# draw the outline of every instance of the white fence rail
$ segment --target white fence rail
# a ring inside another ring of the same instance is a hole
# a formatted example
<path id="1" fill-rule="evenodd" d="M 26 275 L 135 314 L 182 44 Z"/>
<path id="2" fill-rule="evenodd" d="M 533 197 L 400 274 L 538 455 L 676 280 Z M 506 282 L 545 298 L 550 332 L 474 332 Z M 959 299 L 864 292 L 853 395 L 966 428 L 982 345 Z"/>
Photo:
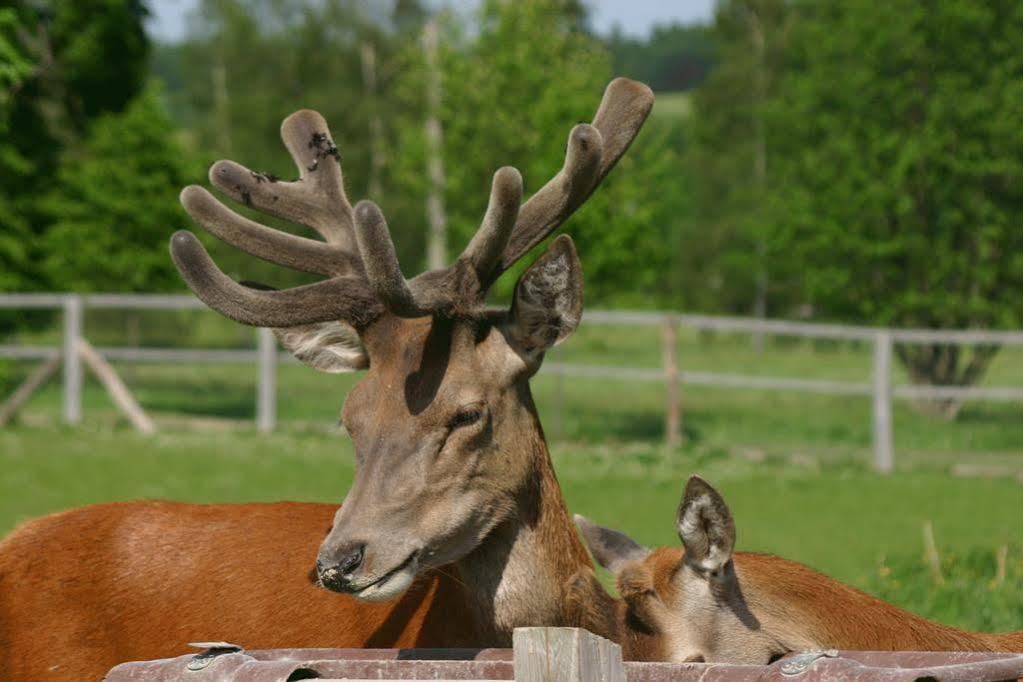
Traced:
<path id="1" fill-rule="evenodd" d="M 1023 331 L 892 329 L 874 327 L 653 312 L 587 311 L 584 324 L 661 327 L 663 365 L 660 369 L 550 362 L 542 371 L 560 377 L 599 378 L 661 383 L 666 386 L 665 428 L 668 444 L 680 443 L 682 426 L 679 384 L 734 389 L 801 392 L 828 395 L 872 397 L 873 435 L 876 468 L 883 473 L 893 470 L 892 399 L 937 399 L 1023 402 L 1023 387 L 892 386 L 892 350 L 894 344 L 950 343 L 955 344 L 1023 345 Z M 870 381 L 848 382 L 679 370 L 676 333 L 679 327 L 708 331 L 734 332 L 804 338 L 859 341 L 873 343 L 873 369 Z M 58 309 L 63 311 L 63 347 L 0 346 L 0 358 L 51 360 L 61 355 L 63 367 L 63 418 L 69 425 L 81 422 L 83 370 L 80 348 L 85 311 L 92 309 L 153 310 L 204 310 L 203 304 L 191 296 L 112 294 L 0 294 L 0 309 Z M 258 329 L 256 350 L 170 349 L 103 347 L 94 349 L 107 361 L 170 363 L 253 363 L 257 365 L 256 425 L 260 431 L 271 431 L 276 424 L 277 363 L 291 358 L 287 353 L 279 353 L 271 330 Z"/>

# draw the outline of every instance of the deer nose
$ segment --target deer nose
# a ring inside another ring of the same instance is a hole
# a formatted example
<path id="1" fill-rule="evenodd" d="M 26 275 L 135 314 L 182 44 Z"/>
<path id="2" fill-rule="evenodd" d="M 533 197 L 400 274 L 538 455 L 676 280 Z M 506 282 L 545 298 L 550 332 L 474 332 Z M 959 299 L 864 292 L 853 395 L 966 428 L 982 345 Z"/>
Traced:
<path id="1" fill-rule="evenodd" d="M 365 545 L 361 544 L 355 546 L 351 546 L 336 554 L 341 557 L 333 561 L 318 559 L 316 563 L 317 574 L 322 584 L 332 591 L 345 592 L 351 591 L 351 574 L 360 567 L 364 559 Z"/>

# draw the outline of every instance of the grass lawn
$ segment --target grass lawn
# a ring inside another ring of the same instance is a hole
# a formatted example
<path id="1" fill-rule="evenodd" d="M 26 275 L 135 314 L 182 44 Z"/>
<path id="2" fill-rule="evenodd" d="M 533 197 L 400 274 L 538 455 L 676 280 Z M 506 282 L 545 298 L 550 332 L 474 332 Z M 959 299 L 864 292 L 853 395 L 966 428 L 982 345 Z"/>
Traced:
<path id="1" fill-rule="evenodd" d="M 869 399 L 682 386 L 687 446 L 672 453 L 662 449 L 664 388 L 661 384 L 558 377 L 540 372 L 532 384 L 570 508 L 650 544 L 675 543 L 673 516 L 686 476 L 702 472 L 723 491 L 737 517 L 740 549 L 766 551 L 804 562 L 926 614 L 971 627 L 1023 627 L 1023 476 L 1023 407 L 1019 404 L 971 403 L 954 422 L 936 419 L 898 401 L 895 412 L 896 474 L 882 478 L 869 471 L 872 435 Z M 353 476 L 350 442 L 333 428 L 344 397 L 359 375 L 324 375 L 291 363 L 279 369 L 278 432 L 265 437 L 252 431 L 256 368 L 246 365 L 117 365 L 116 369 L 162 429 L 154 438 L 141 437 L 127 429 L 100 387 L 90 378 L 86 383 L 84 427 L 72 430 L 60 425 L 61 386 L 51 383 L 28 403 L 21 426 L 0 430 L 0 533 L 29 517 L 72 506 L 107 500 L 157 497 L 208 502 L 289 499 L 341 502 Z M 772 340 L 761 353 L 752 351 L 749 336 L 681 331 L 678 353 L 683 370 L 869 382 L 871 348 L 862 344 Z M 660 364 L 659 329 L 583 325 L 575 337 L 549 355 L 555 361 L 653 368 Z M 191 330 L 193 346 L 246 347 L 254 335 L 209 313 L 195 312 L 187 319 L 163 318 L 135 326 L 140 346 L 168 346 Z M 937 591 L 921 559 L 923 521 L 932 521 L 942 556 L 954 578 Z M 1023 386 L 1023 349 L 1003 349 L 983 381 L 985 385 Z M 87 317 L 86 335 L 98 346 L 123 344 L 127 335 L 108 319 Z M 958 478 L 948 473 L 962 463 L 993 465 L 1008 476 L 996 478 Z M 7 394 L 32 366 L 25 362 L 0 365 L 0 392 Z M 1011 547 L 1008 579 L 994 585 L 994 552 L 1003 545 Z M 200 421 L 206 431 L 181 429 L 181 417 Z M 895 383 L 906 383 L 905 374 L 896 366 Z"/>
<path id="2" fill-rule="evenodd" d="M 648 545 L 676 543 L 673 517 L 686 475 L 699 471 L 718 486 L 736 513 L 740 549 L 771 552 L 809 564 L 856 585 L 871 587 L 890 556 L 916 558 L 921 552 L 921 523 L 932 520 L 941 551 L 962 552 L 969 548 L 992 552 L 1000 545 L 1021 545 L 1020 511 L 1023 507 L 1023 485 L 1012 479 L 960 479 L 929 469 L 899 472 L 884 479 L 851 462 L 798 465 L 770 458 L 759 463 L 695 448 L 672 453 L 650 446 L 561 445 L 554 447 L 555 464 L 570 508 L 604 524 L 621 528 Z M 338 434 L 287 431 L 266 436 L 243 430 L 205 433 L 167 431 L 149 439 L 122 429 L 19 428 L 0 431 L 0 531 L 5 532 L 21 519 L 68 507 L 107 500 L 156 497 L 209 502 L 292 499 L 340 502 L 353 473 L 350 441 Z M 971 625 L 969 613 L 941 614 Z M 1019 613 L 1016 627 L 1023 628 L 1023 613 Z M 1011 559 L 1023 566 L 1018 551 Z"/>

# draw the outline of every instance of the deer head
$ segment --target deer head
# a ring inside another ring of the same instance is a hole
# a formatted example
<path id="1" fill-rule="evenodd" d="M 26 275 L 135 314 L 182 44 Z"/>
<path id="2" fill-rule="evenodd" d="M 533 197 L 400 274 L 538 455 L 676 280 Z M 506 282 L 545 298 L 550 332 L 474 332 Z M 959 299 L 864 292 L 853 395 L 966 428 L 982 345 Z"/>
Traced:
<path id="1" fill-rule="evenodd" d="M 702 478 L 694 475 L 688 481 L 677 513 L 676 528 L 684 549 L 667 547 L 649 551 L 623 533 L 596 525 L 577 515 L 576 522 L 595 559 L 615 575 L 626 613 L 623 636 L 633 658 L 681 662 L 716 662 L 765 664 L 792 649 L 782 645 L 769 628 L 764 628 L 751 611 L 739 581 L 734 563 L 735 525 L 730 510 L 721 495 Z"/>
<path id="2" fill-rule="evenodd" d="M 353 440 L 358 464 L 355 480 L 320 551 L 316 569 L 323 586 L 369 600 L 390 599 L 405 590 L 420 571 L 464 558 L 501 524 L 520 511 L 540 465 L 534 443 L 544 440 L 527 385 L 548 348 L 570 336 L 581 319 L 583 274 L 570 238 L 559 236 L 517 282 L 510 310 L 488 310 L 483 303 L 488 289 L 502 273 L 555 230 L 586 200 L 630 145 L 652 106 L 652 93 L 642 84 L 619 78 L 609 85 L 592 124 L 577 124 L 569 135 L 563 169 L 522 205 L 523 182 L 516 169 L 505 167 L 494 174 L 488 206 L 476 235 L 451 266 L 405 279 L 382 213 L 370 200 L 351 206 L 344 191 L 338 151 L 321 116 L 302 110 L 282 122 L 282 137 L 300 172 L 296 182 L 282 182 L 229 161 L 215 163 L 209 180 L 232 199 L 315 230 L 322 241 L 280 232 L 237 215 L 200 187 L 187 187 L 180 198 L 189 215 L 217 237 L 267 261 L 327 277 L 314 284 L 278 291 L 237 284 L 219 270 L 193 234 L 179 231 L 171 239 L 172 258 L 193 292 L 210 307 L 241 323 L 274 328 L 279 341 L 302 361 L 325 373 L 368 369 L 346 398 L 341 419 Z"/>

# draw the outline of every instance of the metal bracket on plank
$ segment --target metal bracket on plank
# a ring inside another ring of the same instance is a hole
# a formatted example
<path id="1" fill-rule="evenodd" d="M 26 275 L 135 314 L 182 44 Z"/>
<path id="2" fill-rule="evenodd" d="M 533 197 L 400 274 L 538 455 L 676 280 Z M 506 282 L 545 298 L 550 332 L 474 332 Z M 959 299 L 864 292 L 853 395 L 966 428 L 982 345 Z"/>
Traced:
<path id="1" fill-rule="evenodd" d="M 198 671 L 204 669 L 210 665 L 217 657 L 228 654 L 237 653 L 243 651 L 243 647 L 230 643 L 229 642 L 195 642 L 189 643 L 189 646 L 202 649 L 203 651 L 193 656 L 186 666 L 188 671 Z"/>
<path id="2" fill-rule="evenodd" d="M 784 663 L 780 669 L 781 673 L 786 676 L 796 676 L 801 675 L 808 671 L 815 661 L 822 658 L 834 658 L 838 656 L 838 651 L 833 649 L 831 650 L 811 651 L 798 654 Z"/>

